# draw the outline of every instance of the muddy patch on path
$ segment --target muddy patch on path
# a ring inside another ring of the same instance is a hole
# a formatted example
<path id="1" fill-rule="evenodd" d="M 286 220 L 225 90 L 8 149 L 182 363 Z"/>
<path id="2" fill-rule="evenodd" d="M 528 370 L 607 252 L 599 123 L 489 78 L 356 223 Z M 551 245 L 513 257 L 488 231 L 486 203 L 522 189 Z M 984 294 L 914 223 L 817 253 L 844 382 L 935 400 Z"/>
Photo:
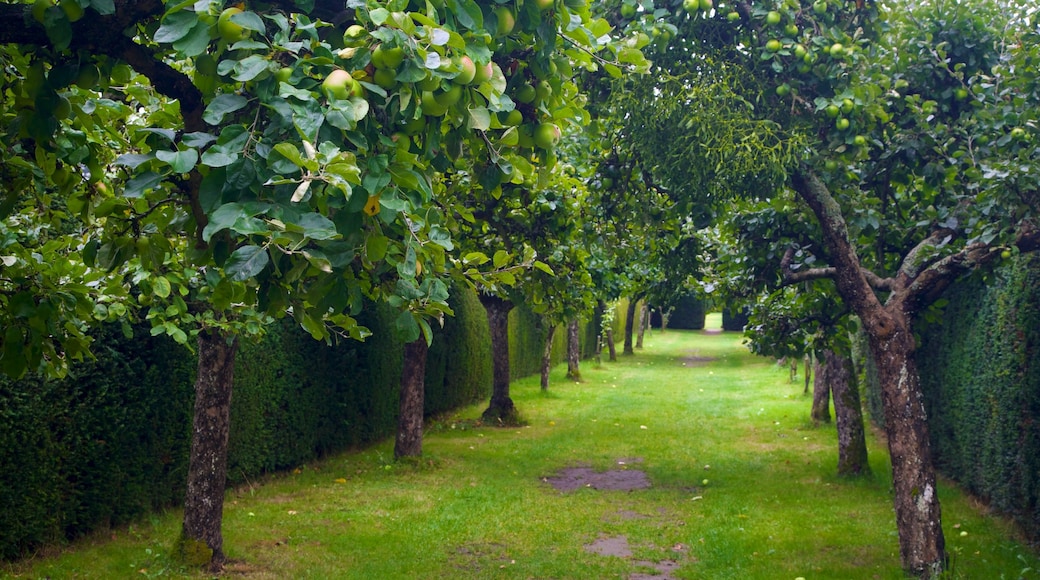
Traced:
<path id="1" fill-rule="evenodd" d="M 610 537 L 602 537 L 584 547 L 586 551 L 605 557 L 618 557 L 626 560 L 632 558 L 632 550 L 625 535 Z M 644 560 L 636 560 L 631 563 L 641 569 L 648 570 L 648 572 L 637 572 L 630 575 L 628 580 L 675 580 L 671 574 L 680 567 L 679 563 L 673 560 L 663 560 L 659 562 L 655 562 Z M 672 551 L 682 551 L 676 549 Z"/>
<path id="2" fill-rule="evenodd" d="M 563 469 L 554 476 L 543 478 L 543 482 L 550 484 L 554 489 L 565 492 L 572 491 L 582 488 L 589 488 L 598 490 L 621 491 L 628 491 L 651 488 L 651 483 L 645 472 L 637 469 L 619 469 L 599 472 L 589 467 L 578 466 Z"/>
<path id="3" fill-rule="evenodd" d="M 717 359 L 713 357 L 708 357 L 692 354 L 688 356 L 676 359 L 681 366 L 703 366 L 709 363 L 716 361 Z"/>

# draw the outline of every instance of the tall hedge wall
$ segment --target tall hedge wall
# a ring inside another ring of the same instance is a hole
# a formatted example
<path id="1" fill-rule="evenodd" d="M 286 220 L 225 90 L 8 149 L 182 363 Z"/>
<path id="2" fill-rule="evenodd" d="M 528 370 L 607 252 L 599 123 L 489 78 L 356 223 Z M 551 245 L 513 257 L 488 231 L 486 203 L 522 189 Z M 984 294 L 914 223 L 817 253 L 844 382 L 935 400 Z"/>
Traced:
<path id="1" fill-rule="evenodd" d="M 948 301 L 940 323 L 921 328 L 921 344 L 917 357 L 929 416 L 930 430 L 938 468 L 973 493 L 987 499 L 992 506 L 1014 517 L 1034 539 L 1040 539 L 1040 255 L 1035 253 L 1021 257 L 991 273 L 987 279 L 973 278 L 960 283 L 945 294 Z M 876 401 L 876 380 L 871 386 Z"/>
<path id="2" fill-rule="evenodd" d="M 0 558 L 15 558 L 34 546 L 73 537 L 93 529 L 127 522 L 150 510 L 182 502 L 189 445 L 195 360 L 188 350 L 143 330 L 130 339 L 111 327 L 100 330 L 96 347 L 99 360 L 75 365 L 65 381 L 47 381 L 34 377 L 16 382 L 0 379 L 0 507 Z M 271 325 L 263 342 L 242 347 L 237 358 L 229 449 L 229 481 L 233 483 L 272 470 L 294 466 L 321 455 L 385 437 L 395 430 L 402 347 L 393 337 L 391 312 L 374 306 L 359 318 L 375 332 L 365 343 L 344 342 L 330 348 L 313 340 L 289 320 Z M 491 380 L 490 344 L 486 316 L 474 293 L 457 291 L 451 302 L 456 314 L 439 329 L 427 362 L 426 413 L 438 413 L 489 395 Z"/>

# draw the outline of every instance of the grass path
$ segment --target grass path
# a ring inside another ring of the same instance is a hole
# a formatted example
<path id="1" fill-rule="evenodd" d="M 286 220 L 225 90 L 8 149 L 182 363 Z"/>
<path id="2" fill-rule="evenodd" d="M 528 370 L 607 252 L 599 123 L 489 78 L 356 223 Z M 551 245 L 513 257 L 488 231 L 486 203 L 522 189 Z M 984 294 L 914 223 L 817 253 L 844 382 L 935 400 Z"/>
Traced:
<path id="1" fill-rule="evenodd" d="M 514 383 L 513 397 L 529 425 L 515 430 L 473 426 L 483 406 L 474 406 L 432 424 L 425 442 L 426 457 L 419 467 L 392 464 L 392 442 L 327 460 L 229 494 L 225 515 L 225 549 L 233 560 L 227 576 L 250 578 L 356 578 L 360 579 L 525 578 L 849 579 L 900 578 L 886 454 L 876 440 L 869 441 L 873 477 L 852 481 L 836 478 L 836 435 L 832 425 L 814 429 L 807 420 L 811 400 L 774 363 L 748 355 L 738 335 L 671 331 L 649 335 L 645 349 L 616 363 L 584 363 L 582 384 L 568 383 L 557 368 L 548 395 L 538 391 L 537 376 Z M 118 578 L 192 575 L 172 565 L 166 554 L 178 530 L 180 514 L 173 510 L 150 521 L 80 542 L 69 550 L 6 571 L 11 577 Z M 1039 578 L 1037 555 L 1011 539 L 1012 530 L 947 484 L 940 487 L 948 546 L 955 562 L 951 578 Z M 564 494 L 544 480 L 576 464 L 601 470 L 642 469 L 653 484 L 647 490 L 609 491 L 586 488 Z M 589 545 L 614 547 L 615 556 L 588 549 Z"/>

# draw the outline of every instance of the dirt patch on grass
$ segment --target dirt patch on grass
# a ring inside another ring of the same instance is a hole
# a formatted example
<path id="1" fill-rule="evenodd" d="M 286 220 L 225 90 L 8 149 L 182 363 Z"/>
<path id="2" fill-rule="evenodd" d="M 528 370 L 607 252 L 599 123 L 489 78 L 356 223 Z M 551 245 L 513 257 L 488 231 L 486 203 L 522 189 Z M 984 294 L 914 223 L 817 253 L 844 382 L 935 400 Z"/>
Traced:
<path id="1" fill-rule="evenodd" d="M 632 558 L 632 550 L 625 535 L 620 536 L 602 537 L 584 547 L 586 551 L 602 556 L 628 559 Z M 658 562 L 643 560 L 632 561 L 636 567 L 647 570 L 634 573 L 629 576 L 629 580 L 675 580 L 671 573 L 677 570 L 680 566 L 678 562 L 671 560 L 665 560 Z M 673 549 L 673 551 L 681 552 L 681 550 Z"/>
<path id="2" fill-rule="evenodd" d="M 621 469 L 598 472 L 588 467 L 573 467 L 563 469 L 556 476 L 543 478 L 543 482 L 550 484 L 554 489 L 565 492 L 583 488 L 614 491 L 629 491 L 651 487 L 651 483 L 645 472 L 637 469 Z"/>
<path id="3" fill-rule="evenodd" d="M 702 366 L 717 360 L 717 358 L 700 356 L 693 354 L 689 356 L 683 357 L 676 359 L 680 366 Z"/>

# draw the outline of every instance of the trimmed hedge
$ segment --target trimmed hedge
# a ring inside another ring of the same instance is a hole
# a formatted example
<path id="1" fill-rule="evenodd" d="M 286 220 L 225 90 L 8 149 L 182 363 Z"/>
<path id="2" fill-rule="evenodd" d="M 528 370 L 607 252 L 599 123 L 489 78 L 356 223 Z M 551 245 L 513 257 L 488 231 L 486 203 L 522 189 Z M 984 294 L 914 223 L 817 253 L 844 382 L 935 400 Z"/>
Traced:
<path id="1" fill-rule="evenodd" d="M 1033 253 L 1001 266 L 984 280 L 977 276 L 959 283 L 946 293 L 947 303 L 941 323 L 923 327 L 917 359 L 929 415 L 930 431 L 938 469 L 973 493 L 988 500 L 993 507 L 1012 516 L 1033 539 L 1040 539 L 1040 255 Z M 868 383 L 873 416 L 880 417 L 876 380 Z"/>
<path id="2" fill-rule="evenodd" d="M 748 308 L 740 308 L 732 310 L 728 307 L 722 308 L 722 329 L 726 331 L 738 331 L 743 332 L 748 323 Z"/>
<path id="3" fill-rule="evenodd" d="M 190 440 L 195 359 L 187 350 L 162 337 L 151 337 L 145 328 L 132 338 L 125 338 L 117 328 L 101 328 L 95 344 L 96 361 L 74 365 L 65 381 L 46 381 L 37 377 L 15 382 L 0 378 L 0 506 L 0 558 L 13 559 L 41 544 L 59 542 L 99 528 L 126 523 L 146 512 L 182 502 Z M 266 472 L 292 467 L 320 456 L 391 435 L 395 429 L 403 344 L 393 338 L 393 316 L 387 307 L 374 306 L 358 317 L 374 334 L 364 343 L 345 341 L 330 348 L 312 339 L 288 319 L 272 325 L 262 343 L 242 346 L 236 362 L 229 450 L 229 484 Z M 491 381 L 490 344 L 486 316 L 473 291 L 453 294 L 451 305 L 456 314 L 440 328 L 427 360 L 426 413 L 437 413 L 489 396 Z"/>
<path id="4" fill-rule="evenodd" d="M 676 300 L 672 305 L 672 310 L 668 320 L 668 329 L 676 329 L 701 330 L 705 327 L 706 311 L 705 302 L 691 294 Z M 661 324 L 660 308 L 655 308 L 651 318 L 651 325 L 659 328 Z"/>

